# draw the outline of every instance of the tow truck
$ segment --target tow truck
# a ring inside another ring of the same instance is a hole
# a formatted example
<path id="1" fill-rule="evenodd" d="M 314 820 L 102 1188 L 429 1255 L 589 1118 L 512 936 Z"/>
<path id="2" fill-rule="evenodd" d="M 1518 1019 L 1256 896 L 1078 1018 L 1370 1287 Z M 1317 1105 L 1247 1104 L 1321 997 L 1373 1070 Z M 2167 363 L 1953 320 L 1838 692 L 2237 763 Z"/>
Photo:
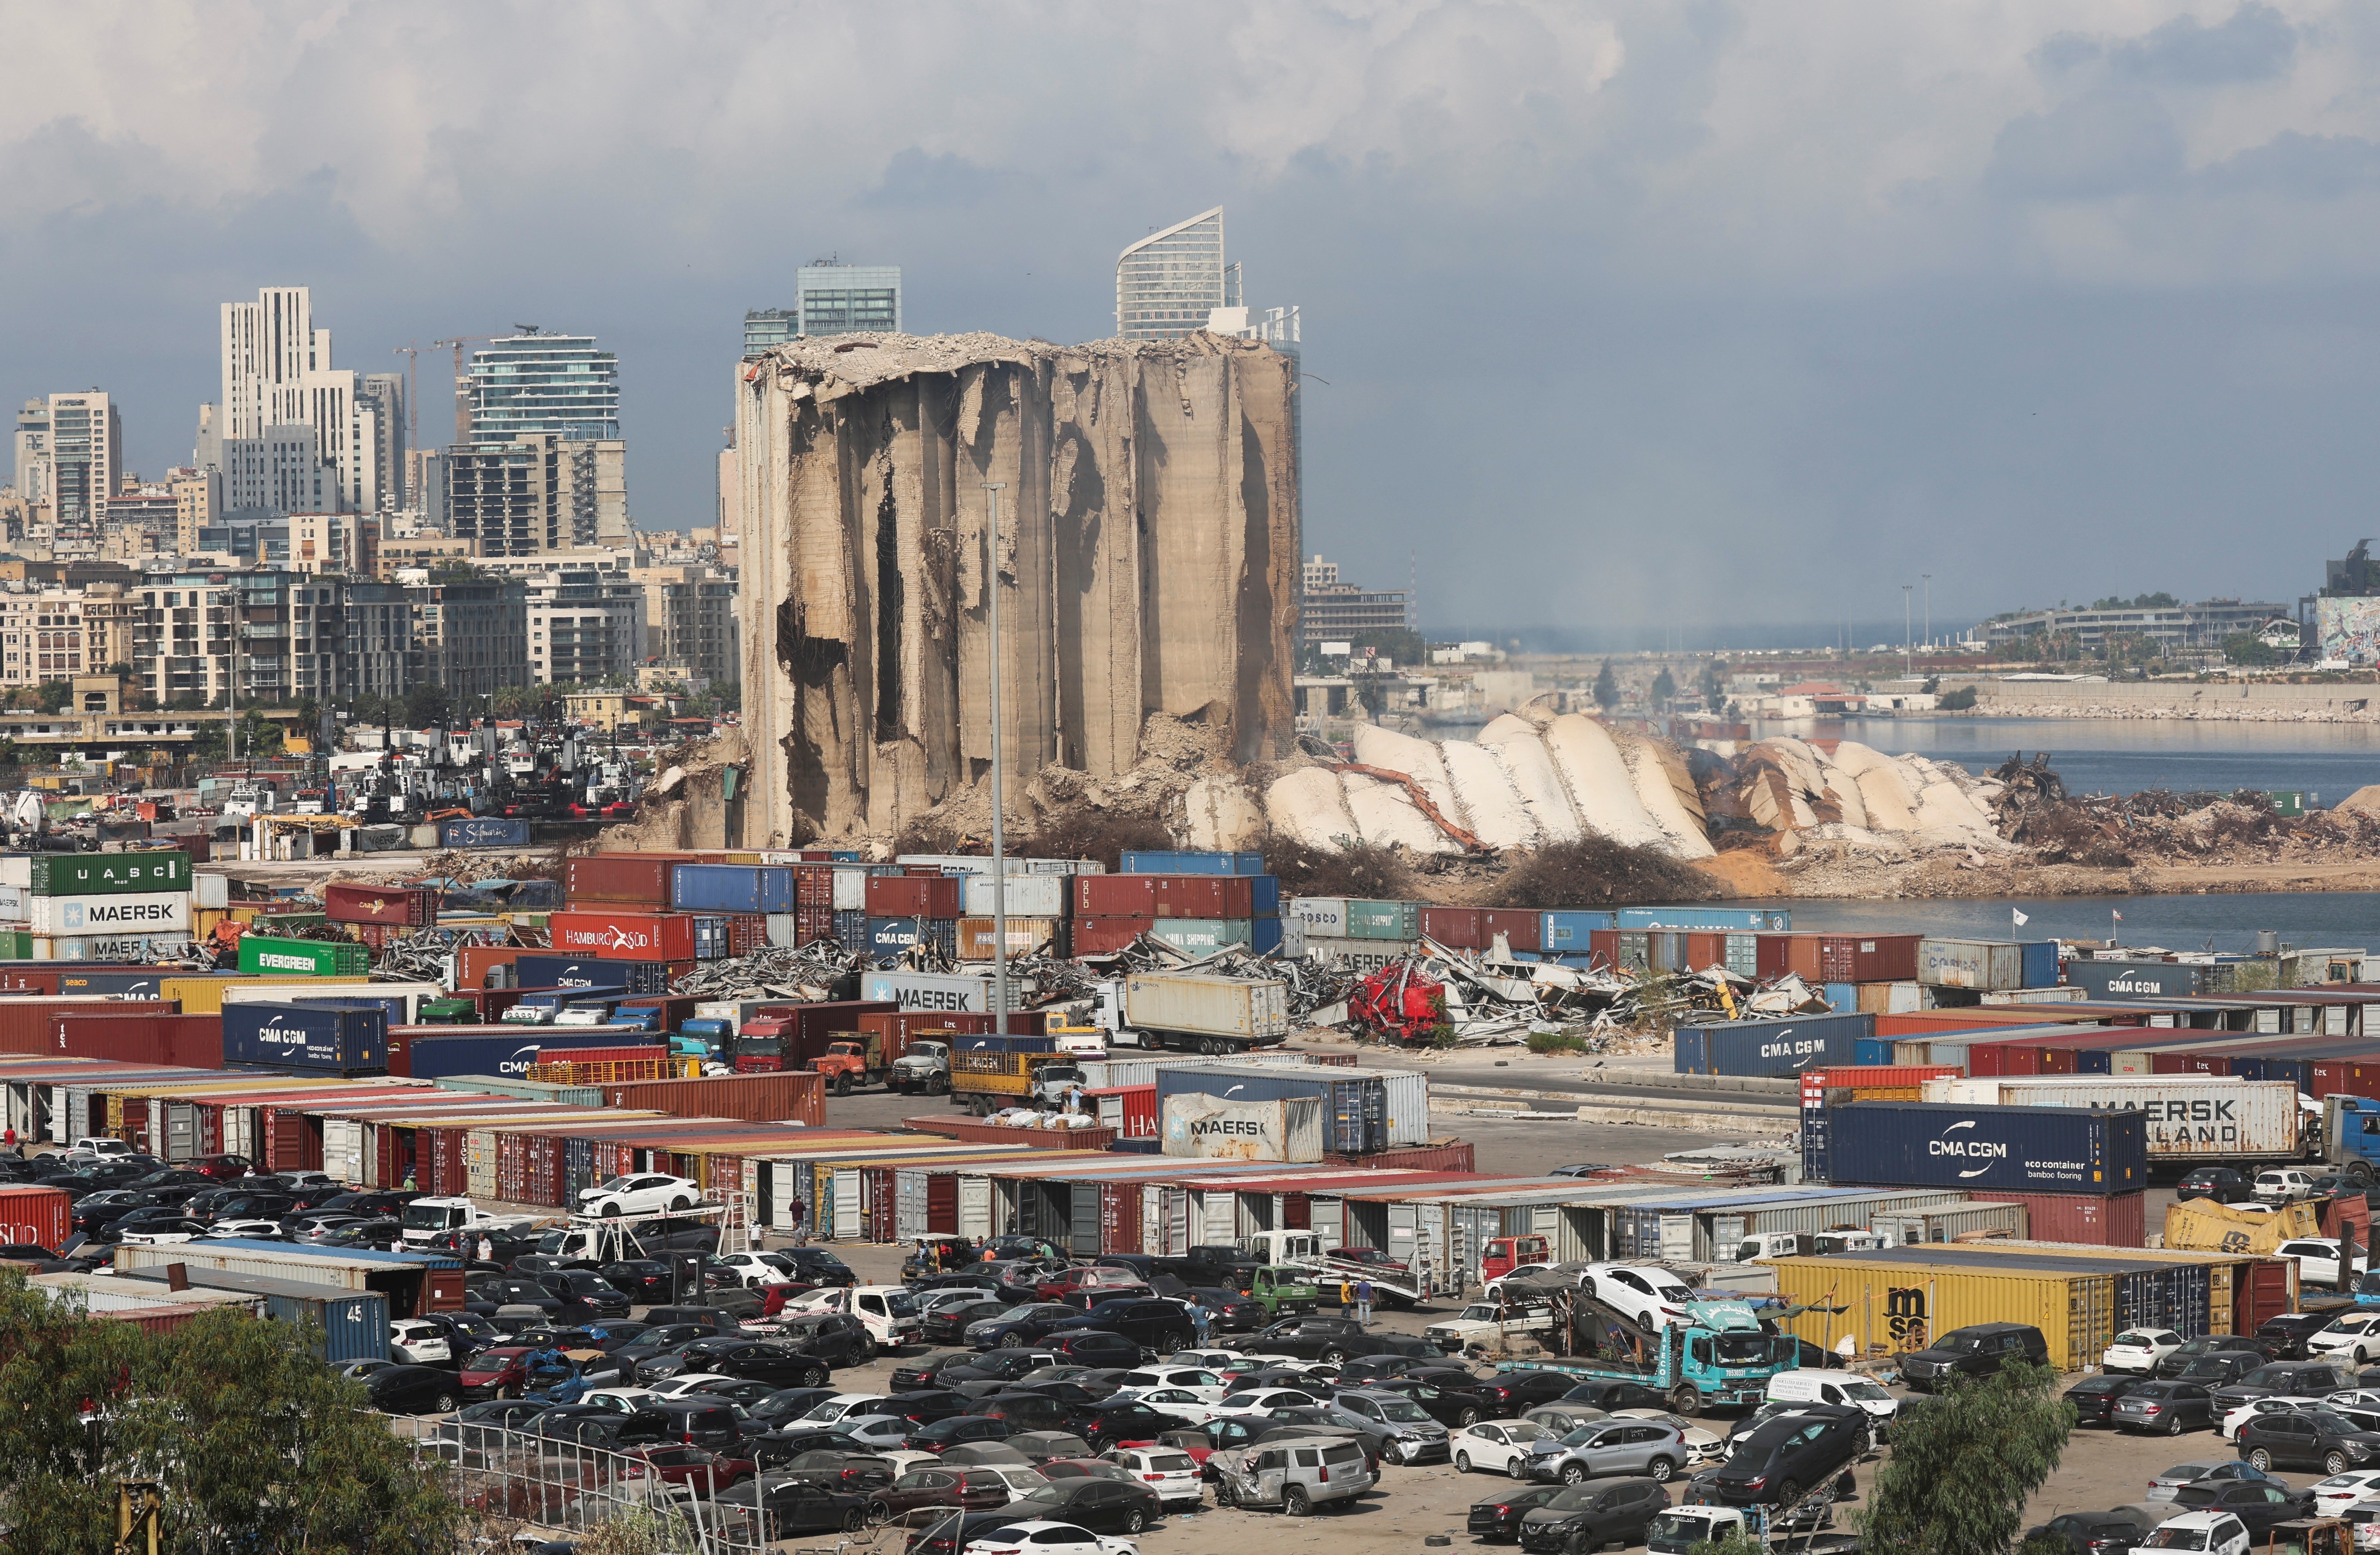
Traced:
<path id="1" fill-rule="evenodd" d="M 1712 1503 L 1687 1502 L 1659 1513 L 1649 1527 L 1646 1541 L 1647 1555 L 1686 1555 L 1698 1545 L 1716 1545 L 1732 1537 L 1745 1537 L 1784 1555 L 1835 1555 L 1857 1549 L 1857 1537 L 1833 1532 L 1833 1484 L 1815 1490 L 1789 1513 L 1775 1513 L 1764 1507 L 1741 1508 Z"/>
<path id="2" fill-rule="evenodd" d="M 1269 1266 L 1296 1268 L 1327 1283 L 1370 1282 L 1378 1303 L 1387 1307 L 1410 1308 L 1430 1294 L 1427 1274 L 1408 1274 L 1402 1281 L 1387 1273 L 1382 1266 L 1335 1257 L 1312 1231 L 1266 1231 L 1247 1233 L 1239 1239 L 1239 1246 Z"/>
<path id="3" fill-rule="evenodd" d="M 1585 1380 L 1632 1381 L 1666 1391 L 1674 1413 L 1691 1417 L 1712 1406 L 1755 1405 L 1765 1400 L 1767 1379 L 1799 1366 L 1799 1341 L 1791 1334 L 1770 1334 L 1751 1306 L 1738 1302 L 1695 1302 L 1687 1304 L 1688 1322 L 1668 1326 L 1647 1337 L 1622 1315 L 1590 1300 L 1580 1300 L 1574 1322 L 1593 1315 L 1597 1333 L 1625 1336 L 1629 1354 L 1626 1357 L 1498 1362 L 1499 1371 L 1552 1370 Z"/>

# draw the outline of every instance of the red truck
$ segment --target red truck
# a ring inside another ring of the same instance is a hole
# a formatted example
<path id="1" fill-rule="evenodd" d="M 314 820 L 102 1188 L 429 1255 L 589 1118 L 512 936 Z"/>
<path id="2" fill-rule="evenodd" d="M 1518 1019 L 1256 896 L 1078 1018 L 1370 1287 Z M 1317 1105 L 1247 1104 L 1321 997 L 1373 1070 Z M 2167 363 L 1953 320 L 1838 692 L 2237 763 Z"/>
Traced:
<path id="1" fill-rule="evenodd" d="M 768 1073 L 806 1069 L 825 1053 L 830 1044 L 856 1028 L 860 1015 L 897 1010 L 896 1004 L 888 1001 L 836 1001 L 795 1005 L 759 1014 L 741 1025 L 735 1045 L 734 1067 L 736 1073 Z"/>

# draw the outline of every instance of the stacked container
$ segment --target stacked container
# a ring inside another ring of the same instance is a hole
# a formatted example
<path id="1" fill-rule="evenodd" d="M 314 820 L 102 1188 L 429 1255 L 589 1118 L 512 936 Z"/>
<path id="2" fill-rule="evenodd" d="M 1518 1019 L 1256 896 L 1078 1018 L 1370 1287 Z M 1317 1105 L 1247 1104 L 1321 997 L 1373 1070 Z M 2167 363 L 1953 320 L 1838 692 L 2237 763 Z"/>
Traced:
<path id="1" fill-rule="evenodd" d="M 0 933 L 0 950 L 9 959 L 71 961 L 146 960 L 152 950 L 182 946 L 194 930 L 192 863 L 187 851 L 145 850 L 114 854 L 39 854 L 0 859 L 0 892 L 20 904 L 21 922 L 5 926 L 15 932 Z"/>

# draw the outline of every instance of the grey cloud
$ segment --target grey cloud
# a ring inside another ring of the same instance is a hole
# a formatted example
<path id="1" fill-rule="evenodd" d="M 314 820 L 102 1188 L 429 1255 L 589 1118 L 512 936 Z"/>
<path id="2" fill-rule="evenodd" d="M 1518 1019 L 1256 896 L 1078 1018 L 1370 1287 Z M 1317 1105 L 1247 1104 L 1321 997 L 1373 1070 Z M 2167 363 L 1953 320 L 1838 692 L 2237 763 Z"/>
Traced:
<path id="1" fill-rule="evenodd" d="M 2149 85 L 2210 87 L 2270 79 L 2285 72 L 2292 63 L 2299 39 L 2297 29 L 2273 6 L 2251 2 L 2212 28 L 2191 16 L 2179 17 L 2136 38 L 2119 39 L 2071 32 L 2056 34 L 2034 50 L 2034 63 L 2047 74 L 2065 74 L 2103 64 L 2111 77 Z"/>
<path id="2" fill-rule="evenodd" d="M 2022 115 L 2005 126 L 1998 137 L 1985 182 L 1992 191 L 2020 199 L 2091 200 L 2135 193 L 2171 181 L 2182 171 L 2183 143 L 2169 113 L 2156 99 L 2143 92 L 2108 91 L 2090 92 L 2044 113 Z"/>
<path id="3" fill-rule="evenodd" d="M 856 197 L 854 203 L 862 208 L 926 210 L 972 207 L 995 199 L 1015 199 L 1034 187 L 1036 180 L 1015 169 L 985 167 L 954 153 L 929 153 L 914 146 L 898 151 L 888 160 L 879 183 Z"/>
<path id="4" fill-rule="evenodd" d="M 2361 138 L 2304 135 L 2291 130 L 2263 145 L 2247 150 L 2205 171 L 2202 177 L 2207 189 L 2227 194 L 2277 195 L 2309 200 L 2330 200 L 2380 188 L 2380 144 Z"/>

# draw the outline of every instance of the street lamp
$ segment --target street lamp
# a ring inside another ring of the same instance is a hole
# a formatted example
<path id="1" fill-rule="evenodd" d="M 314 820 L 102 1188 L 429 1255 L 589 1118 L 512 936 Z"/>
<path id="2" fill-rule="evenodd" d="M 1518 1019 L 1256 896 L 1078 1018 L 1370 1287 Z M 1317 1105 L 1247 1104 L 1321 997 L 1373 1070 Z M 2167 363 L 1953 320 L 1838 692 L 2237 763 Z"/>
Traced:
<path id="1" fill-rule="evenodd" d="M 1000 695 L 1001 640 L 998 527 L 998 494 L 1005 483 L 983 482 L 988 497 L 985 541 L 990 651 L 988 681 L 991 748 L 993 894 L 995 967 L 994 990 L 994 1032 L 1006 1037 L 1009 993 L 1005 926 L 1004 795 L 1002 748 L 1004 744 Z"/>
<path id="2" fill-rule="evenodd" d="M 1912 673 L 1911 598 L 1912 585 L 1900 585 L 1904 593 L 1904 678 Z"/>

